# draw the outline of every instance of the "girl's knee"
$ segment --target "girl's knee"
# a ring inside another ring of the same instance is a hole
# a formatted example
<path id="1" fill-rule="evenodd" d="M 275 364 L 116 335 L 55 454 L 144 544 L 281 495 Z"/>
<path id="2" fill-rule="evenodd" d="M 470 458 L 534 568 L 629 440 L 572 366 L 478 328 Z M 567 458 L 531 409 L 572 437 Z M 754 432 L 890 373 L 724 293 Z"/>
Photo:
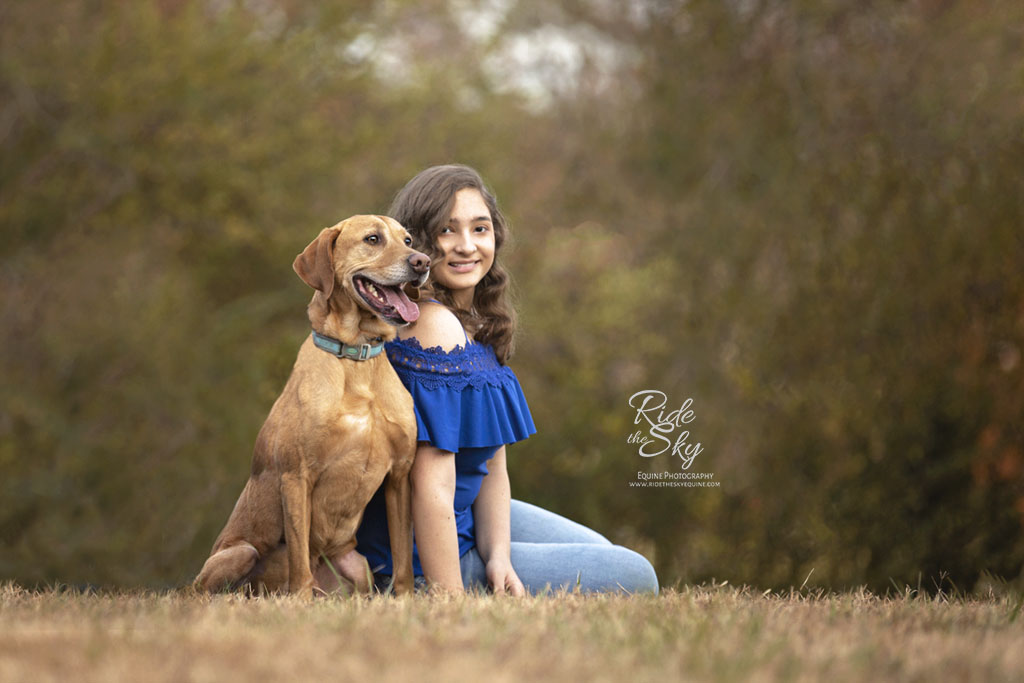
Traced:
<path id="1" fill-rule="evenodd" d="M 621 563 L 623 579 L 621 586 L 624 590 L 632 594 L 639 593 L 652 593 L 656 595 L 659 593 L 659 583 L 653 565 L 644 557 L 638 553 L 622 546 L 616 546 L 623 558 Z"/>

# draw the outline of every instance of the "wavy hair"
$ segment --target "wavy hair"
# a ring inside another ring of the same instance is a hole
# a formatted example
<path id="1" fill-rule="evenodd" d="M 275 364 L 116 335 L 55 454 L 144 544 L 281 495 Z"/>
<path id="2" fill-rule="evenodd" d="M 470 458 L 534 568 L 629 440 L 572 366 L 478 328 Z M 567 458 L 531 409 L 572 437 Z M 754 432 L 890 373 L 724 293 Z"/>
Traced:
<path id="1" fill-rule="evenodd" d="M 458 308 L 450 290 L 431 277 L 426 286 L 427 292 L 454 312 L 465 328 L 472 331 L 475 340 L 491 345 L 499 361 L 504 365 L 513 354 L 516 313 L 511 301 L 511 279 L 499 259 L 501 248 L 509 235 L 507 222 L 497 206 L 497 201 L 474 169 L 463 165 L 442 165 L 428 168 L 416 175 L 397 194 L 388 212 L 411 233 L 415 248 L 428 254 L 432 260 L 438 260 L 444 255 L 438 246 L 440 231 L 448 224 L 457 191 L 468 188 L 479 190 L 491 215 L 495 241 L 494 261 L 489 271 L 476 286 L 471 310 Z"/>

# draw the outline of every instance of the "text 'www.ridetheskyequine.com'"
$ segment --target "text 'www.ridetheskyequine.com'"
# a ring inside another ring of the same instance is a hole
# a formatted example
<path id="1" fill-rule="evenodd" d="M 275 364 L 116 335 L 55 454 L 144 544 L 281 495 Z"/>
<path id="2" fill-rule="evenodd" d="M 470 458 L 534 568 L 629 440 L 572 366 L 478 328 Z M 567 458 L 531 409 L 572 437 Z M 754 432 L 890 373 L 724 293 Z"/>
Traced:
<path id="1" fill-rule="evenodd" d="M 719 488 L 721 484 L 714 479 L 714 473 L 688 472 L 638 472 L 636 480 L 628 482 L 630 487 L 673 487 L 696 488 Z"/>

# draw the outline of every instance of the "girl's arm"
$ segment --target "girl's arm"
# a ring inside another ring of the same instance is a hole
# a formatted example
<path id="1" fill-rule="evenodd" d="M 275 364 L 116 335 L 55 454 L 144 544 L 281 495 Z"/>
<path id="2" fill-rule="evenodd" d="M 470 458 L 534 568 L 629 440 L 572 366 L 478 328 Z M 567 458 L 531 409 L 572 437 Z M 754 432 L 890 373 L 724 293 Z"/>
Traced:
<path id="1" fill-rule="evenodd" d="M 419 558 L 426 578 L 434 585 L 452 592 L 463 592 L 457 530 L 454 514 L 454 500 L 456 480 L 454 454 L 422 441 L 418 446 L 411 472 L 413 524 Z M 419 304 L 420 316 L 417 322 L 398 331 L 400 338 L 416 337 L 424 348 L 440 346 L 445 352 L 465 343 L 466 334 L 456 316 L 441 304 L 424 302 Z"/>
<path id="2" fill-rule="evenodd" d="M 425 575 L 430 583 L 451 592 L 463 592 L 457 532 L 454 514 L 455 476 L 454 455 L 422 441 L 418 447 L 410 476 L 412 492 L 412 513 L 418 554 Z"/>
<path id="3" fill-rule="evenodd" d="M 488 463 L 488 474 L 484 477 L 479 494 L 473 505 L 477 549 L 486 566 L 487 579 L 495 593 L 510 593 L 515 596 L 525 595 L 525 590 L 512 566 L 510 558 L 510 487 L 506 464 L 505 446 L 501 446 Z"/>

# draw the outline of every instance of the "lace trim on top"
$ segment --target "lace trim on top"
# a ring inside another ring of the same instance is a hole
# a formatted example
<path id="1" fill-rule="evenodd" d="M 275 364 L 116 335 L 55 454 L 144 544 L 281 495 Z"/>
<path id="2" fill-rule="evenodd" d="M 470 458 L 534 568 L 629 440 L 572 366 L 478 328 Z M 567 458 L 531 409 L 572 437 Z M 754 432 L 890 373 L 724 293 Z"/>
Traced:
<path id="1" fill-rule="evenodd" d="M 444 388 L 462 389 L 468 386 L 479 388 L 487 385 L 499 387 L 518 382 L 511 369 L 499 363 L 491 345 L 469 342 L 464 346 L 458 345 L 449 351 L 444 351 L 441 346 L 423 348 L 415 337 L 405 338 L 386 343 L 386 351 L 393 366 L 401 377 L 414 379 L 426 388 Z"/>

